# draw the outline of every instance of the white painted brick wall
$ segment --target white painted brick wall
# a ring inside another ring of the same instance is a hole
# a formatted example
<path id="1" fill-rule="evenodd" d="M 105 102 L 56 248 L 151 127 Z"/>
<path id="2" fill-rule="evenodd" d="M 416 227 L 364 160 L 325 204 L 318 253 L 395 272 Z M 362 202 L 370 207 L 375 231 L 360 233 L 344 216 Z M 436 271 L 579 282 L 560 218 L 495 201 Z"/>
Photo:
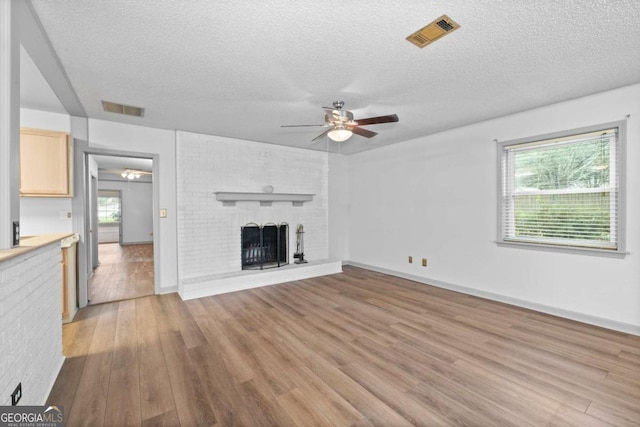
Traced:
<path id="1" fill-rule="evenodd" d="M 0 376 L 0 405 L 11 405 L 11 394 L 19 382 L 22 382 L 22 398 L 18 405 L 40 405 L 44 404 L 64 360 L 62 352 L 61 295 L 61 251 L 59 243 L 55 243 L 4 262 L 0 264 Z"/>
<path id="2" fill-rule="evenodd" d="M 311 260 L 328 259 L 328 154 L 322 152 L 178 131 L 176 156 L 177 162 L 178 267 L 180 280 L 211 274 L 241 271 L 240 227 L 248 223 L 285 222 L 289 224 L 289 262 L 292 263 L 296 240 L 295 231 L 298 224 L 303 224 L 305 229 L 305 257 Z M 215 199 L 215 191 L 262 192 L 265 185 L 273 185 L 275 193 L 315 193 L 313 201 L 294 208 L 290 202 L 274 202 L 271 207 L 261 207 L 258 202 L 238 202 L 235 207 L 224 206 Z"/>

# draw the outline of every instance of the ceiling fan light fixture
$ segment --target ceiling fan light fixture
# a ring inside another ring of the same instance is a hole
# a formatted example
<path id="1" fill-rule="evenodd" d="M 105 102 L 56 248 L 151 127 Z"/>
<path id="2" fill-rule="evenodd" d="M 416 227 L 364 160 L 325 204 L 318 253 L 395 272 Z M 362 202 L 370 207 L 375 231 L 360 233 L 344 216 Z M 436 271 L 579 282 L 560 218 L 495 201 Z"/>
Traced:
<path id="1" fill-rule="evenodd" d="M 140 178 L 142 174 L 139 171 L 127 169 L 128 170 L 124 170 L 121 174 L 121 177 L 127 179 L 131 180 Z"/>
<path id="2" fill-rule="evenodd" d="M 343 127 L 337 127 L 328 132 L 328 137 L 334 141 L 338 142 L 342 142 L 347 140 L 348 139 L 352 136 L 352 131 L 347 129 Z"/>
<path id="3" fill-rule="evenodd" d="M 387 115 L 354 120 L 353 113 L 347 110 L 343 110 L 344 101 L 333 101 L 333 109 L 327 107 L 323 107 L 325 114 L 325 124 L 321 125 L 283 125 L 280 127 L 322 127 L 329 128 L 313 139 L 312 143 L 327 137 L 333 141 L 340 142 L 348 140 L 354 133 L 359 136 L 367 138 L 371 138 L 377 135 L 377 133 L 363 128 L 360 126 L 398 122 L 399 120 L 396 114 Z"/>

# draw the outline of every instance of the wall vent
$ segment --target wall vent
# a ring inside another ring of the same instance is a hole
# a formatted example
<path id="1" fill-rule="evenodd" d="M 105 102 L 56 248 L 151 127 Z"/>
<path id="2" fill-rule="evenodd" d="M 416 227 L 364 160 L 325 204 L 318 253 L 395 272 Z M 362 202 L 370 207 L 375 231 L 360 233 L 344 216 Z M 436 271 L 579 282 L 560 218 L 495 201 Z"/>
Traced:
<path id="1" fill-rule="evenodd" d="M 444 36 L 460 28 L 460 25 L 455 22 L 446 15 L 443 15 L 426 26 L 407 37 L 406 39 L 417 46 L 422 48 L 430 44 Z"/>
<path id="2" fill-rule="evenodd" d="M 104 111 L 113 113 L 120 114 L 128 115 L 138 117 L 144 117 L 144 108 L 126 105 L 107 101 L 101 100 Z"/>

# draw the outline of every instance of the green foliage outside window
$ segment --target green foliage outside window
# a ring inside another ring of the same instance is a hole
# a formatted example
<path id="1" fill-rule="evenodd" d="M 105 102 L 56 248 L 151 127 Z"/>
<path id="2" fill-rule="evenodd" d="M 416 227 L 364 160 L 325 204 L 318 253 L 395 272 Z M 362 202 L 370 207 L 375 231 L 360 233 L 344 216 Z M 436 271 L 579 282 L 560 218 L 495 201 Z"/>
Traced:
<path id="1" fill-rule="evenodd" d="M 504 223 L 504 238 L 510 240 L 555 244 L 568 244 L 574 246 L 600 246 L 609 248 L 616 240 L 615 227 L 617 215 L 617 183 L 614 168 L 616 133 L 608 130 L 601 133 L 592 133 L 551 140 L 505 146 L 503 153 L 506 199 Z"/>
<path id="2" fill-rule="evenodd" d="M 580 143 L 562 144 L 519 151 L 515 155 L 515 183 L 516 191 L 531 189 L 540 190 L 552 190 L 594 188 L 600 188 L 609 184 L 609 138 L 597 140 L 592 140 Z"/>
<path id="3" fill-rule="evenodd" d="M 576 195 L 516 196 L 515 205 L 515 236 L 522 236 L 563 239 L 610 241 L 610 209 L 609 205 L 610 197 L 608 193 L 590 193 Z"/>
<path id="4" fill-rule="evenodd" d="M 116 224 L 120 223 L 121 219 L 121 209 L 120 198 L 116 197 L 98 197 L 98 224 Z"/>

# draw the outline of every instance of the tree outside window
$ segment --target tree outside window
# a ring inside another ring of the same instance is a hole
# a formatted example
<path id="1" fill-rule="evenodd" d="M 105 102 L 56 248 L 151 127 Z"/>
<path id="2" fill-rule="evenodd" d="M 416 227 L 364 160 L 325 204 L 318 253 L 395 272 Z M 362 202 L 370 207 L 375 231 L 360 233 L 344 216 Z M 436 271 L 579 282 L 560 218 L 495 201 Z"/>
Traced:
<path id="1" fill-rule="evenodd" d="M 500 143 L 499 150 L 501 169 L 500 207 L 501 217 L 498 243 L 509 243 L 620 251 L 622 234 L 620 162 L 620 127 L 610 127 L 581 133 L 560 135 L 549 138 Z"/>
<path id="2" fill-rule="evenodd" d="M 98 196 L 98 224 L 119 224 L 121 220 L 121 199 L 118 197 L 104 197 Z"/>

